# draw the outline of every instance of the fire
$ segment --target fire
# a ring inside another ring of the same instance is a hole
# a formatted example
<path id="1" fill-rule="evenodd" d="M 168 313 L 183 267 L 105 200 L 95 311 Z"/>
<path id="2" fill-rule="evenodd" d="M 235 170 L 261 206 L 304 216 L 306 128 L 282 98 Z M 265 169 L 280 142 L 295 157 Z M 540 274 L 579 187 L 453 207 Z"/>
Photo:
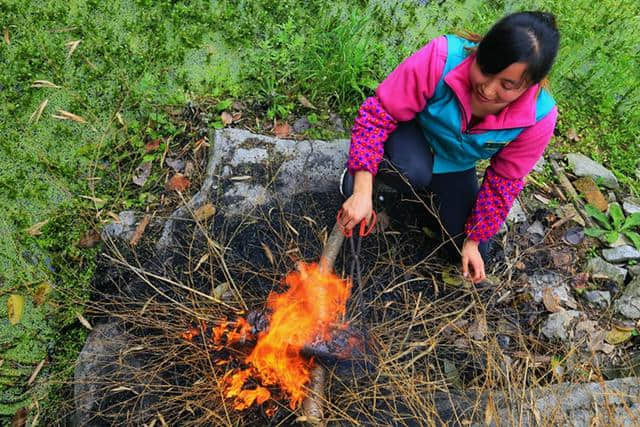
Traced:
<path id="1" fill-rule="evenodd" d="M 262 404 L 272 396 L 269 388 L 277 387 L 288 398 L 291 409 L 296 409 L 302 402 L 306 395 L 306 385 L 309 381 L 313 360 L 302 356 L 301 351 L 304 346 L 319 338 L 330 339 L 330 329 L 343 326 L 339 323 L 345 314 L 347 300 L 350 295 L 351 283 L 325 271 L 319 265 L 299 263 L 298 270 L 290 273 L 284 279 L 287 290 L 280 294 L 273 292 L 268 296 L 267 307 L 271 313 L 268 330 L 258 334 L 256 345 L 244 362 L 249 367 L 228 371 L 222 381 L 225 398 L 235 398 L 234 408 L 240 410 L 246 409 L 255 403 Z M 251 334 L 251 325 L 243 317 L 234 322 L 225 322 L 212 329 L 213 350 L 219 350 L 237 342 L 242 342 L 254 338 Z M 192 327 L 183 337 L 199 335 Z"/>

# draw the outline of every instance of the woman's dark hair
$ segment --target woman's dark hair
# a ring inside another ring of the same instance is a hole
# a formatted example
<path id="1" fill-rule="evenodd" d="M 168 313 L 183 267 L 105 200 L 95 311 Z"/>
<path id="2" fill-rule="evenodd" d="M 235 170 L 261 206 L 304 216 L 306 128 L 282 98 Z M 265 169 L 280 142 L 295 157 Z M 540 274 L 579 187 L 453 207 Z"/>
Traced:
<path id="1" fill-rule="evenodd" d="M 549 72 L 557 54 L 559 40 L 559 36 L 554 17 L 551 13 L 541 12 L 519 12 L 507 16 L 498 21 L 481 40 L 477 49 L 477 63 L 483 72 L 489 74 L 496 74 L 516 62 L 526 63 L 527 67 L 523 77 L 532 84 L 539 83 Z"/>

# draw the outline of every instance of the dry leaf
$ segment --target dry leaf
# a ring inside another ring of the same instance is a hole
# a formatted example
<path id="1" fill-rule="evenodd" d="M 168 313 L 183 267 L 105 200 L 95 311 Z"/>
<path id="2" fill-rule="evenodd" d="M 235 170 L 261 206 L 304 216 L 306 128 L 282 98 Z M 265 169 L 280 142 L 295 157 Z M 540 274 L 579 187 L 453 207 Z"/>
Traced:
<path id="1" fill-rule="evenodd" d="M 201 266 L 209 257 L 209 256 L 208 252 L 201 257 L 193 271 L 194 272 L 196 272 Z"/>
<path id="2" fill-rule="evenodd" d="M 195 210 L 193 216 L 196 221 L 202 221 L 206 220 L 215 215 L 216 211 L 215 206 L 211 203 L 206 203 Z"/>
<path id="3" fill-rule="evenodd" d="M 229 113 L 227 111 L 223 111 L 221 114 L 221 120 L 224 126 L 225 125 L 226 126 L 232 124 L 233 120 L 233 116 Z"/>
<path id="4" fill-rule="evenodd" d="M 229 290 L 229 286 L 228 282 L 223 282 L 214 288 L 212 292 L 212 296 L 217 299 L 222 299 L 223 295 Z"/>
<path id="5" fill-rule="evenodd" d="M 11 44 L 10 41 L 9 31 L 7 27 L 4 27 L 3 30 L 4 40 L 7 45 L 9 45 Z"/>
<path id="6" fill-rule="evenodd" d="M 80 123 L 86 123 L 86 120 L 82 117 L 64 110 L 58 110 L 56 115 L 52 115 L 52 117 L 62 120 L 71 120 Z"/>
<path id="7" fill-rule="evenodd" d="M 145 152 L 149 153 L 153 152 L 158 149 L 162 141 L 160 140 L 162 139 L 157 139 L 147 142 L 145 145 Z"/>
<path id="8" fill-rule="evenodd" d="M 237 112 L 232 115 L 232 118 L 234 122 L 235 122 L 239 121 L 242 117 L 242 113 L 238 112 Z"/>
<path id="9" fill-rule="evenodd" d="M 86 232 L 80 240 L 77 246 L 82 249 L 91 248 L 95 247 L 101 239 L 100 233 L 98 233 L 95 229 L 91 229 Z"/>
<path id="10" fill-rule="evenodd" d="M 307 98 L 302 95 L 299 95 L 298 98 L 298 102 L 299 100 L 300 104 L 307 108 L 316 110 L 316 108 Z"/>
<path id="11" fill-rule="evenodd" d="M 11 427 L 25 427 L 28 416 L 28 409 L 25 407 L 18 409 L 14 415 L 11 422 Z"/>
<path id="12" fill-rule="evenodd" d="M 627 341 L 631 338 L 633 333 L 633 329 L 627 329 L 627 330 L 619 328 L 615 325 L 613 325 L 613 329 L 606 334 L 605 340 L 608 344 L 615 345 L 621 344 Z"/>
<path id="13" fill-rule="evenodd" d="M 83 326 L 89 330 L 91 330 L 93 329 L 91 325 L 88 321 L 82 314 L 78 313 L 76 315 L 77 318 Z"/>
<path id="14" fill-rule="evenodd" d="M 444 269 L 441 274 L 443 282 L 448 285 L 455 286 L 460 286 L 464 283 L 458 272 L 455 266 L 449 266 Z"/>
<path id="15" fill-rule="evenodd" d="M 273 131 L 276 137 L 280 138 L 284 138 L 288 136 L 291 132 L 291 129 L 288 123 L 284 122 L 285 123 L 277 123 L 274 127 Z"/>
<path id="16" fill-rule="evenodd" d="M 488 329 L 486 318 L 481 315 L 476 318 L 473 324 L 469 328 L 469 333 L 472 338 L 477 341 L 483 340 L 486 336 Z"/>
<path id="17" fill-rule="evenodd" d="M 24 307 L 24 297 L 20 295 L 16 294 L 11 294 L 7 300 L 8 318 L 11 325 L 17 325 L 21 320 L 23 315 Z"/>
<path id="18" fill-rule="evenodd" d="M 67 58 L 69 58 L 74 52 L 78 46 L 81 41 L 82 40 L 74 40 L 76 41 L 71 41 L 65 44 L 69 50 L 67 54 Z"/>
<path id="19" fill-rule="evenodd" d="M 45 80 L 35 80 L 31 86 L 33 88 L 59 88 L 61 87 L 49 81 Z"/>
<path id="20" fill-rule="evenodd" d="M 179 191 L 180 192 L 184 191 L 190 186 L 190 182 L 183 174 L 177 173 L 168 181 L 166 186 L 167 190 Z"/>
<path id="21" fill-rule="evenodd" d="M 189 160 L 185 162 L 184 173 L 183 173 L 185 177 L 189 177 L 192 176 L 195 170 L 195 166 L 193 161 Z"/>
<path id="22" fill-rule="evenodd" d="M 37 376 L 46 362 L 46 358 L 39 363 L 33 372 L 28 381 L 27 384 L 29 386 L 34 382 Z"/>
<path id="23" fill-rule="evenodd" d="M 47 296 L 51 293 L 52 289 L 51 285 L 46 282 L 39 284 L 35 291 L 33 298 L 33 299 L 36 305 L 40 305 L 44 303 L 46 299 Z"/>
<path id="24" fill-rule="evenodd" d="M 123 119 L 121 114 L 118 111 L 115 116 L 118 122 L 121 126 L 125 126 L 125 123 Z"/>
<path id="25" fill-rule="evenodd" d="M 268 246 L 263 242 L 262 241 L 261 245 L 269 261 L 272 266 L 275 265 L 274 262 L 274 257 L 272 252 Z"/>
<path id="26" fill-rule="evenodd" d="M 31 236 L 35 236 L 40 235 L 42 234 L 41 229 L 49 222 L 48 218 L 47 220 L 37 223 L 33 225 L 27 229 L 27 233 Z"/>
<path id="27" fill-rule="evenodd" d="M 130 240 L 130 244 L 135 247 L 138 243 L 151 219 L 151 215 L 147 214 L 146 214 L 137 226 L 135 231 L 131 239 Z"/>
<path id="28" fill-rule="evenodd" d="M 145 184 L 150 175 L 152 166 L 152 162 L 144 162 L 137 167 L 134 172 L 133 179 L 133 183 L 141 187 Z"/>
<path id="29" fill-rule="evenodd" d="M 42 114 L 48 103 L 48 99 L 44 99 L 40 104 L 36 111 L 31 115 L 29 119 L 29 123 L 37 123 L 39 120 Z"/>
<path id="30" fill-rule="evenodd" d="M 566 135 L 569 140 L 572 141 L 576 142 L 580 140 L 580 138 L 575 128 L 571 128 L 567 133 Z"/>
<path id="31" fill-rule="evenodd" d="M 543 290 L 542 300 L 547 311 L 554 313 L 565 310 L 559 305 L 559 299 L 553 292 L 553 288 L 548 287 Z"/>

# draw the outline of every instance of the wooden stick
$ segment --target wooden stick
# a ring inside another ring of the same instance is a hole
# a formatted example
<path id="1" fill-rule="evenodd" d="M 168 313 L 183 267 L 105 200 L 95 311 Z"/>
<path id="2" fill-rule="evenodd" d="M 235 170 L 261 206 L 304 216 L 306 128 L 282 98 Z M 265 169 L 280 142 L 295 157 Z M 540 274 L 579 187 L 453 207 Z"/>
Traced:
<path id="1" fill-rule="evenodd" d="M 309 386 L 309 393 L 302 404 L 303 412 L 306 417 L 306 423 L 310 425 L 326 425 L 324 419 L 323 404 L 325 400 L 324 391 L 326 379 L 326 369 L 318 363 L 312 370 Z M 324 247 L 320 260 L 320 267 L 323 271 L 328 272 L 332 271 L 335 261 L 344 241 L 344 236 L 337 222 L 331 232 Z"/>

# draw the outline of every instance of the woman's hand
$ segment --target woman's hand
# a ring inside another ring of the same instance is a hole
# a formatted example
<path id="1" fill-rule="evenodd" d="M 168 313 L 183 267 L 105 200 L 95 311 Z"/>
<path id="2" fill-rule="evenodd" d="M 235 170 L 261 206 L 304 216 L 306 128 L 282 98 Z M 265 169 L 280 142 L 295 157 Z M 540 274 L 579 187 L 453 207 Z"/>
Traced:
<path id="1" fill-rule="evenodd" d="M 369 171 L 357 171 L 354 176 L 354 187 L 353 194 L 343 203 L 341 218 L 343 229 L 350 230 L 357 225 L 364 219 L 368 222 L 372 215 L 373 208 L 372 199 L 373 176 Z"/>
<path id="2" fill-rule="evenodd" d="M 471 240 L 465 240 L 463 246 L 461 254 L 462 262 L 462 271 L 465 278 L 471 278 L 472 282 L 476 283 L 480 282 L 486 278 L 484 266 L 484 262 L 478 248 L 479 242 Z"/>

